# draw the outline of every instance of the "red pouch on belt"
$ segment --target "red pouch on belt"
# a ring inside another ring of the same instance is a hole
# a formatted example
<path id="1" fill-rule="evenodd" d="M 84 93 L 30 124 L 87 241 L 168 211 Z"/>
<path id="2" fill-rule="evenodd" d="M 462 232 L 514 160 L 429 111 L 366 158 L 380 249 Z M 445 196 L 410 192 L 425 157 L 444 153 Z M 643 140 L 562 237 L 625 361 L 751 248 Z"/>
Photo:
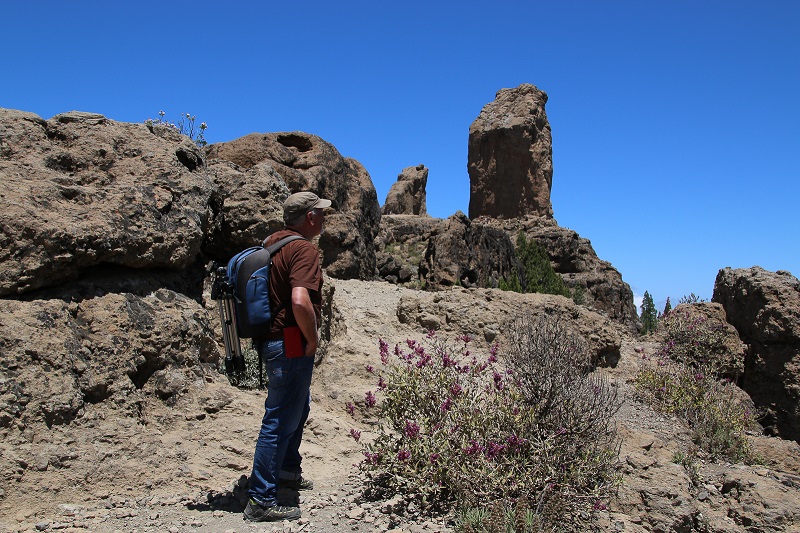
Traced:
<path id="1" fill-rule="evenodd" d="M 301 357 L 305 355 L 303 337 L 300 328 L 295 326 L 284 327 L 284 345 L 286 357 L 291 358 Z"/>

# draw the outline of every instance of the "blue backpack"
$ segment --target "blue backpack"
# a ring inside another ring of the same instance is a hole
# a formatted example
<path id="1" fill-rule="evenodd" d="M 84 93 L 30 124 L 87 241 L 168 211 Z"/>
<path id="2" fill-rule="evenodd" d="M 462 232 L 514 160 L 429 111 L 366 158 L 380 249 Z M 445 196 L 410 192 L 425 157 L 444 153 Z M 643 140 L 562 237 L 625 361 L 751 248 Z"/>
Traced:
<path id="1" fill-rule="evenodd" d="M 272 256 L 283 246 L 289 242 L 304 238 L 293 234 L 265 248 L 260 246 L 252 247 L 240 252 L 230 259 L 227 266 L 227 277 L 232 286 L 232 292 L 234 303 L 236 330 L 240 338 L 259 338 L 269 334 L 274 317 L 281 309 L 272 310 L 270 305 L 269 272 L 272 262 Z"/>

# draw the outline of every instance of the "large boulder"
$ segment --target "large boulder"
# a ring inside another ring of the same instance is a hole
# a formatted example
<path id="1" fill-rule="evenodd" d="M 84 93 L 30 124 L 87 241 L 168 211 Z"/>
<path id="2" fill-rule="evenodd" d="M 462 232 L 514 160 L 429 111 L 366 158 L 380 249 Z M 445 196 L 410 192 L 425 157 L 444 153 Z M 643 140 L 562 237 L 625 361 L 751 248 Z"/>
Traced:
<path id="1" fill-rule="evenodd" d="M 103 264 L 113 264 L 136 268 L 155 268 L 184 269 L 197 259 L 212 216 L 211 204 L 216 186 L 206 175 L 203 154 L 191 140 L 163 126 L 114 122 L 98 114 L 74 112 L 58 115 L 47 121 L 32 113 L 0 108 L 0 180 L 4 184 L 0 197 L 0 296 L 18 294 L 78 277 L 85 268 Z"/>
<path id="2" fill-rule="evenodd" d="M 496 287 L 504 274 L 515 268 L 514 246 L 503 232 L 480 222 L 471 221 L 460 211 L 446 219 L 404 215 L 386 215 L 382 217 L 381 229 L 377 241 L 377 260 L 379 276 L 387 281 L 425 287 L 432 290 L 447 288 L 458 285 L 466 287 Z"/>
<path id="3" fill-rule="evenodd" d="M 376 262 L 379 278 L 394 283 L 408 284 L 414 287 L 421 286 L 427 282 L 420 276 L 420 265 L 424 262 L 429 240 L 431 236 L 440 232 L 443 224 L 442 220 L 437 218 L 409 215 L 383 215 L 381 219 L 380 231 L 376 240 Z"/>
<path id="4" fill-rule="evenodd" d="M 560 319 L 587 342 L 594 366 L 614 366 L 619 360 L 622 341 L 618 325 L 601 315 L 578 305 L 565 297 L 545 294 L 522 294 L 494 289 L 474 289 L 454 288 L 449 290 L 402 298 L 398 306 L 397 315 L 400 322 L 413 325 L 425 331 L 435 330 L 458 335 L 468 335 L 484 342 L 504 342 L 507 338 L 506 333 L 520 315 L 538 316 L 546 315 Z"/>
<path id="5" fill-rule="evenodd" d="M 0 382 L 0 429 L 14 425 L 21 429 L 39 423 L 49 426 L 67 424 L 80 415 L 86 405 L 107 401 L 120 406 L 126 405 L 135 412 L 137 398 L 158 397 L 170 403 L 191 390 L 202 389 L 207 381 L 216 380 L 221 354 L 204 309 L 196 301 L 166 289 L 160 289 L 144 297 L 131 294 L 112 294 L 86 299 L 69 298 L 27 301 L 0 299 L 0 368 L 3 378 Z"/>
<path id="6" fill-rule="evenodd" d="M 388 192 L 386 200 L 382 208 L 382 214 L 409 215 L 426 215 L 426 187 L 428 176 L 428 169 L 421 164 L 414 167 L 408 167 L 403 170 Z"/>
<path id="7" fill-rule="evenodd" d="M 531 84 L 523 84 L 516 88 L 499 90 L 494 101 L 484 106 L 476 120 L 470 125 L 468 148 L 468 168 L 470 183 L 469 217 L 473 219 L 482 216 L 498 218 L 514 218 L 531 214 L 552 217 L 553 213 L 550 197 L 553 171 L 551 129 L 545 112 L 546 94 Z"/>
<path id="8" fill-rule="evenodd" d="M 266 236 L 284 227 L 282 203 L 291 193 L 280 175 L 268 163 L 261 163 L 249 168 L 244 168 L 226 160 L 210 160 L 208 164 L 208 174 L 219 189 L 211 205 L 215 214 L 213 226 L 207 235 L 204 250 L 208 255 L 221 261 L 225 261 L 243 249 L 261 244 Z"/>
<path id="9" fill-rule="evenodd" d="M 515 268 L 516 262 L 513 244 L 503 232 L 482 223 L 470 221 L 464 214 L 459 211 L 442 222 L 439 231 L 431 236 L 423 261 L 420 266 L 420 274 L 429 288 L 446 288 L 456 285 L 467 287 L 496 287 L 503 274 Z"/>
<path id="10" fill-rule="evenodd" d="M 271 221 L 257 231 L 265 231 L 260 238 L 281 220 L 275 221 L 276 207 L 285 198 L 284 194 L 310 190 L 333 201 L 334 212 L 326 218 L 326 229 L 319 241 L 323 266 L 331 277 L 369 279 L 375 275 L 375 242 L 381 215 L 376 192 L 368 173 L 360 163 L 353 159 L 343 157 L 334 146 L 317 136 L 301 132 L 262 133 L 253 133 L 232 141 L 210 145 L 205 149 L 211 168 L 215 171 L 221 185 L 227 172 L 219 161 L 226 161 L 237 165 L 231 169 L 242 174 L 239 179 L 246 182 L 250 177 L 247 173 L 258 166 L 258 182 L 265 185 L 252 185 L 251 207 L 226 211 L 226 226 L 246 232 L 254 215 L 259 219 L 265 216 Z M 279 190 L 270 176 L 273 172 L 286 184 L 288 191 Z M 246 202 L 246 196 L 240 195 L 236 202 Z"/>
<path id="11" fill-rule="evenodd" d="M 741 339 L 750 346 L 746 357 L 742 388 L 749 393 L 756 405 L 765 410 L 765 418 L 760 420 L 769 432 L 800 442 L 800 281 L 787 271 L 771 272 L 757 266 L 747 269 L 725 268 L 719 271 L 715 283 L 712 301 L 720 303 L 725 310 L 728 322 L 736 328 Z"/>

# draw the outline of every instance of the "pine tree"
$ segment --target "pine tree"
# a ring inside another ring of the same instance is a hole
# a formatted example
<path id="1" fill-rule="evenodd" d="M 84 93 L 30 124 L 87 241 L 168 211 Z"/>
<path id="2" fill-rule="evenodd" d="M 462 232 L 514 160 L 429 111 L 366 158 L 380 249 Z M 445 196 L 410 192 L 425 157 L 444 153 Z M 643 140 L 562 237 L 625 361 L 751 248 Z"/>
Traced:
<path id="1" fill-rule="evenodd" d="M 644 335 L 655 331 L 657 323 L 657 311 L 652 297 L 649 292 L 645 291 L 641 308 L 642 312 L 641 319 L 641 331 Z"/>
<path id="2" fill-rule="evenodd" d="M 672 308 L 671 304 L 670 299 L 668 296 L 667 298 L 664 310 L 662 314 L 662 316 L 666 316 L 671 310 Z"/>
<path id="3" fill-rule="evenodd" d="M 555 294 L 570 297 L 570 292 L 559 275 L 552 268 L 549 256 L 533 239 L 529 241 L 524 233 L 520 233 L 517 239 L 516 254 L 523 267 L 523 292 L 530 293 L 538 293 Z"/>

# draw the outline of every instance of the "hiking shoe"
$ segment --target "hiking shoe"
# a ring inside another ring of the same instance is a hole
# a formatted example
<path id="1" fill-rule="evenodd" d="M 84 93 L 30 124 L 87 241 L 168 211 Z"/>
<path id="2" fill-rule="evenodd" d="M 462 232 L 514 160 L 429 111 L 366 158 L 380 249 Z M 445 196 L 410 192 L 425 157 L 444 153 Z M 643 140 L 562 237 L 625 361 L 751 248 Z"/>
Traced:
<path id="1" fill-rule="evenodd" d="M 273 506 L 265 506 L 258 503 L 252 499 L 250 499 L 244 511 L 244 519 L 248 521 L 259 522 L 290 520 L 294 520 L 301 517 L 301 512 L 299 507 L 275 505 Z"/>
<path id="2" fill-rule="evenodd" d="M 291 480 L 289 479 L 279 479 L 279 487 L 293 490 L 297 491 L 306 490 L 311 490 L 314 488 L 314 484 L 312 480 L 300 476 L 298 479 Z"/>

